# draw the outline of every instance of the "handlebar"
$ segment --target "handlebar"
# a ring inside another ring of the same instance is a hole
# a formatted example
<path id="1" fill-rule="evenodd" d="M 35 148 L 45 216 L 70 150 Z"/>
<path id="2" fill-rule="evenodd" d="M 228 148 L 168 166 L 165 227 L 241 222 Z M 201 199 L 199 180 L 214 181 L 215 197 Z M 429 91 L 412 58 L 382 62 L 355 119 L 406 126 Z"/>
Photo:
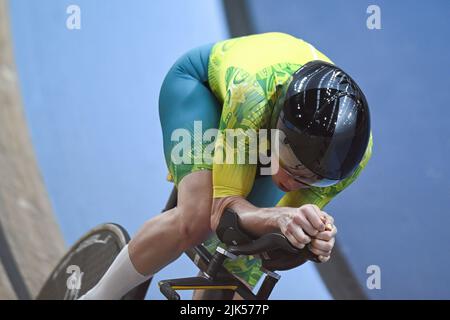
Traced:
<path id="1" fill-rule="evenodd" d="M 319 258 L 307 248 L 299 249 L 293 246 L 281 232 L 277 232 L 266 234 L 256 239 L 251 237 L 240 226 L 238 214 L 227 207 L 223 214 L 216 232 L 220 240 L 228 246 L 227 251 L 235 255 L 254 255 L 269 252 L 278 257 L 278 261 L 274 261 L 271 265 L 280 267 L 286 270 L 287 266 L 294 267 L 300 265 L 309 260 L 320 264 Z"/>
<path id="2" fill-rule="evenodd" d="M 163 295 L 169 300 L 180 300 L 180 297 L 178 293 L 172 288 L 170 284 L 166 282 L 166 283 L 163 282 L 162 284 L 160 281 L 160 290 Z"/>

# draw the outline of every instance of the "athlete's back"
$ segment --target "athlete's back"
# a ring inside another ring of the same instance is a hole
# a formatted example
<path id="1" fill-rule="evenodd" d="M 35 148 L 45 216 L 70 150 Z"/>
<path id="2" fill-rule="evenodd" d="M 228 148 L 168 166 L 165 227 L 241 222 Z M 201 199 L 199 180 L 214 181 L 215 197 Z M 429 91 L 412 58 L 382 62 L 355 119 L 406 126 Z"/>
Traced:
<path id="1" fill-rule="evenodd" d="M 251 75 L 255 75 L 263 69 L 273 65 L 282 64 L 302 65 L 313 60 L 320 60 L 331 62 L 329 58 L 315 48 L 311 44 L 287 34 L 276 32 L 259 34 L 236 38 L 231 39 L 216 43 L 212 49 L 209 61 L 208 76 L 211 87 L 218 99 L 223 100 L 226 94 L 226 74 L 231 67 L 243 70 Z"/>

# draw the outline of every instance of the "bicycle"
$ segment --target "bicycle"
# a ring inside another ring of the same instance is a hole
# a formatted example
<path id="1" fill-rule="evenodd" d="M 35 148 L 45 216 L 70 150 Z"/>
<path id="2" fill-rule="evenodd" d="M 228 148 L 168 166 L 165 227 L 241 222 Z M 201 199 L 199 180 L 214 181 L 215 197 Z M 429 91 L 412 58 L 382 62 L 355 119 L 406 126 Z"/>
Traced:
<path id="1" fill-rule="evenodd" d="M 218 237 L 227 248 L 218 247 L 213 255 L 201 244 L 185 252 L 201 271 L 202 275 L 194 277 L 163 280 L 158 283 L 162 293 L 168 300 L 180 300 L 177 290 L 194 290 L 198 289 L 211 290 L 226 290 L 240 294 L 246 300 L 267 300 L 281 276 L 274 271 L 288 270 L 299 266 L 308 261 L 321 262 L 315 255 L 306 248 L 302 249 L 295 248 L 281 232 L 268 233 L 258 238 L 253 238 L 242 230 L 239 225 L 239 216 L 231 210 L 227 209 L 223 214 L 216 231 Z M 222 265 L 227 258 L 234 259 L 240 255 L 258 255 L 262 261 L 262 270 L 266 275 L 260 288 L 256 294 Z M 176 204 L 176 192 L 173 191 L 168 204 Z M 214 298 L 220 299 L 230 296 L 223 292 Z"/>
<path id="2" fill-rule="evenodd" d="M 223 214 L 216 231 L 218 238 L 224 243 L 226 248 L 218 247 L 213 255 L 201 244 L 189 249 L 185 253 L 196 265 L 200 271 L 200 275 L 193 277 L 170 279 L 159 281 L 158 285 L 162 294 L 169 300 L 180 300 L 177 290 L 194 290 L 201 289 L 205 290 L 204 299 L 231 299 L 236 291 L 243 299 L 252 300 L 267 300 L 281 276 L 276 271 L 288 270 L 299 266 L 308 261 L 319 263 L 319 259 L 311 252 L 307 248 L 299 249 L 291 245 L 285 236 L 280 232 L 269 233 L 254 239 L 240 228 L 238 215 L 228 208 Z M 126 230 L 117 224 L 107 223 L 93 229 L 80 239 L 59 262 L 38 294 L 37 299 L 56 299 L 73 300 L 84 294 L 99 281 L 113 261 L 115 257 L 130 239 Z M 258 256 L 262 261 L 262 270 L 266 275 L 257 293 L 253 292 L 245 283 L 227 270 L 223 265 L 225 259 L 234 259 L 240 255 Z M 152 278 L 124 295 L 123 300 L 131 299 L 140 300 L 144 299 Z M 177 191 L 174 187 L 163 212 L 173 208 L 177 203 Z"/>

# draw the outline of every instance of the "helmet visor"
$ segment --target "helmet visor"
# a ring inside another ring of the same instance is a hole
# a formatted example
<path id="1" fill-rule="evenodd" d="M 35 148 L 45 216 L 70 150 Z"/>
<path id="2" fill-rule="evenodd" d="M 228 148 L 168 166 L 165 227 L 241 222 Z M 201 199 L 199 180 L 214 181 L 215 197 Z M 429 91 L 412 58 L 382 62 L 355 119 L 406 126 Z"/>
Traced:
<path id="1" fill-rule="evenodd" d="M 279 141 L 278 152 L 274 152 L 278 155 L 278 160 L 280 165 L 288 174 L 292 178 L 298 182 L 309 186 L 324 187 L 331 186 L 339 182 L 341 180 L 335 180 L 327 179 L 321 176 L 314 173 L 310 170 L 298 160 L 293 151 L 284 133 L 280 129 L 279 134 Z"/>

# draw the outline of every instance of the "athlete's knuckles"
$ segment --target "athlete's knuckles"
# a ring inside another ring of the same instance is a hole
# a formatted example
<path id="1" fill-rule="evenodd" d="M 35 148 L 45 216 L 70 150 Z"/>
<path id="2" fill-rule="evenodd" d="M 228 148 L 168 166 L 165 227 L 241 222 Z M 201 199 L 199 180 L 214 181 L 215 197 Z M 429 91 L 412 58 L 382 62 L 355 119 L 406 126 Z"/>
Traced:
<path id="1" fill-rule="evenodd" d="M 293 217 L 292 221 L 297 222 L 295 223 L 300 224 L 304 222 L 305 220 L 304 216 L 302 212 L 296 212 L 293 216 Z"/>
<path id="2" fill-rule="evenodd" d="M 333 249 L 335 245 L 335 240 L 334 238 L 327 242 L 327 243 L 329 246 L 330 247 L 329 250 L 333 250 Z"/>
<path id="3" fill-rule="evenodd" d="M 321 212 L 320 208 L 315 204 L 312 204 L 312 210 L 313 208 L 315 212 Z"/>
<path id="4" fill-rule="evenodd" d="M 301 243 L 296 243 L 294 246 L 297 248 L 302 249 L 306 246 L 305 245 Z"/>
<path id="5" fill-rule="evenodd" d="M 291 221 L 292 222 L 289 222 L 286 226 L 287 233 L 288 232 L 292 233 L 294 232 L 296 228 L 296 224 L 295 223 Z"/>
<path id="6" fill-rule="evenodd" d="M 335 220 L 333 216 L 327 214 L 328 220 L 331 221 L 329 222 L 333 224 Z"/>
<path id="7" fill-rule="evenodd" d="M 320 234 L 320 239 L 325 241 L 329 241 L 333 238 L 331 233 L 329 232 L 324 232 Z"/>
<path id="8" fill-rule="evenodd" d="M 300 248 L 304 246 L 303 244 L 299 242 L 294 238 L 290 240 L 289 240 L 291 244 L 295 247 Z"/>
<path id="9" fill-rule="evenodd" d="M 305 244 L 310 243 L 310 238 L 306 236 L 302 235 L 301 235 L 299 236 L 298 236 L 297 240 L 301 243 Z"/>
<path id="10" fill-rule="evenodd" d="M 310 205 L 305 205 L 301 207 L 300 207 L 298 212 L 302 214 L 303 215 L 307 215 L 314 214 L 314 208 Z"/>

